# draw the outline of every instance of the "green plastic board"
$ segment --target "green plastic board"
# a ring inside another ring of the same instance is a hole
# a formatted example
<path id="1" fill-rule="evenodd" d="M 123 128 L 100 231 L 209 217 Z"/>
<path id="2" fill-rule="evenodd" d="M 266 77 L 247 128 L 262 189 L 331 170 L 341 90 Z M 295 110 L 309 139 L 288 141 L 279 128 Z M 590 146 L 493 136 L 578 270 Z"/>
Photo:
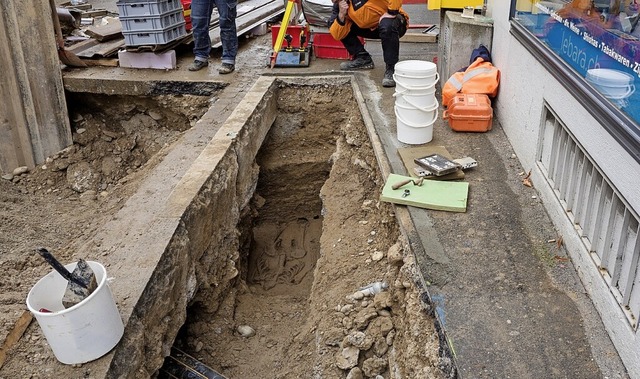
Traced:
<path id="1" fill-rule="evenodd" d="M 421 186 L 416 185 L 412 182 L 401 187 L 396 190 L 392 189 L 392 185 L 408 180 L 418 181 L 416 178 L 394 174 L 390 174 L 382 191 L 381 200 L 393 203 L 413 206 L 422 208 L 455 212 L 466 212 L 469 182 L 456 182 L 424 180 Z M 409 191 L 408 195 L 403 197 L 405 190 Z"/>

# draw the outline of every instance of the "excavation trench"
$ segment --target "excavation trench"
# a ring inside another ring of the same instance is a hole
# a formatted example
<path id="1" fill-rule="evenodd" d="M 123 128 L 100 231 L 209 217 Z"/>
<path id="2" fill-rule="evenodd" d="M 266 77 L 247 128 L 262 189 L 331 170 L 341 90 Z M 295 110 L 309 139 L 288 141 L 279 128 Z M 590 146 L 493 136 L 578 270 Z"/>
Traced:
<path id="1" fill-rule="evenodd" d="M 99 261 L 106 265 L 112 291 L 125 325 L 124 337 L 106 357 L 77 367 L 58 364 L 37 327 L 30 329 L 14 356 L 2 369 L 8 374 L 34 371 L 34 377 L 79 377 L 132 378 L 166 376 L 165 360 L 174 345 L 228 378 L 377 378 L 440 378 L 454 376 L 455 370 L 440 344 L 430 309 L 421 299 L 425 295 L 409 245 L 397 224 L 393 206 L 378 200 L 384 181 L 377 160 L 375 128 L 365 122 L 355 95 L 360 91 L 350 76 L 325 78 L 259 78 L 234 109 L 214 96 L 164 95 L 151 98 L 78 94 L 68 95 L 75 145 L 52 158 L 39 170 L 19 177 L 3 193 L 16 197 L 22 193 L 43 212 L 59 216 L 37 221 L 53 233 L 24 232 L 24 243 L 12 240 L 11 251 L 27 251 L 35 241 L 52 249 L 65 263 L 81 257 Z M 25 261 L 17 259 L 8 274 L 17 278 L 30 266 L 35 280 L 49 270 L 40 260 L 31 257 Z M 378 294 L 365 294 L 359 289 L 377 283 L 385 287 Z M 16 304 L 23 304 L 21 293 L 16 292 Z M 6 225 L 16 231 L 24 226 Z"/>
<path id="2" fill-rule="evenodd" d="M 240 211 L 238 226 L 238 250 L 236 263 L 225 276 L 230 278 L 224 290 L 200 290 L 190 303 L 186 322 L 174 344 L 228 378 L 264 378 L 266 373 L 275 378 L 342 377 L 361 374 L 365 377 L 440 377 L 448 359 L 438 356 L 438 338 L 432 320 L 420 301 L 413 258 L 401 236 L 390 205 L 378 201 L 379 191 L 383 183 L 368 134 L 350 85 L 347 81 L 341 85 L 278 84 L 275 119 L 256 155 L 257 179 L 249 201 Z M 161 378 L 177 368 L 170 357 L 160 371 Z M 359 289 L 377 283 L 385 288 L 377 295 Z"/>

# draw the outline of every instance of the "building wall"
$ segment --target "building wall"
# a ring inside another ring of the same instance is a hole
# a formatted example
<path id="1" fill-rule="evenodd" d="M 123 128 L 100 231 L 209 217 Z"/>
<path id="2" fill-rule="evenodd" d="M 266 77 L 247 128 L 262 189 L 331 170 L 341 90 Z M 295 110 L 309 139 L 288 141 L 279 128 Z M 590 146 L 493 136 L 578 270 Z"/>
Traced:
<path id="1" fill-rule="evenodd" d="M 640 166 L 589 113 L 543 66 L 525 47 L 510 34 L 509 10 L 511 2 L 507 0 L 494 0 L 489 3 L 488 14 L 494 21 L 494 29 L 492 54 L 493 62 L 501 71 L 501 82 L 498 96 L 494 104 L 495 114 L 512 145 L 524 170 L 532 170 L 532 181 L 565 244 L 574 264 L 631 376 L 640 378 L 640 341 L 601 275 L 554 192 L 549 186 L 536 161 L 545 101 L 553 111 L 595 163 L 637 215 L 640 210 L 640 192 L 637 187 L 640 182 Z"/>

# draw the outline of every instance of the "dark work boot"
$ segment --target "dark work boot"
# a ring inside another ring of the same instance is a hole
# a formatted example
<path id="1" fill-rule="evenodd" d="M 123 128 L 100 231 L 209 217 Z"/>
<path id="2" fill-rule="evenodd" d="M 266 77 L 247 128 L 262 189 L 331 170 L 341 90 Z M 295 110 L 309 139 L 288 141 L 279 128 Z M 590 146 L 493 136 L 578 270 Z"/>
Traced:
<path id="1" fill-rule="evenodd" d="M 382 86 L 385 87 L 395 87 L 396 85 L 395 81 L 393 77 L 394 73 L 394 65 L 388 65 L 387 63 L 386 68 L 382 82 Z"/>
<path id="2" fill-rule="evenodd" d="M 198 71 L 208 66 L 208 60 L 200 60 L 196 59 L 195 61 L 188 66 L 188 70 L 191 71 Z"/>
<path id="3" fill-rule="evenodd" d="M 226 63 L 222 63 L 220 67 L 218 68 L 218 72 L 221 74 L 227 74 L 231 73 L 235 70 L 235 66 L 234 64 Z"/>
<path id="4" fill-rule="evenodd" d="M 368 53 L 364 53 L 356 56 L 353 60 L 340 63 L 340 70 L 353 70 L 372 69 L 374 68 L 374 64 L 371 57 Z"/>

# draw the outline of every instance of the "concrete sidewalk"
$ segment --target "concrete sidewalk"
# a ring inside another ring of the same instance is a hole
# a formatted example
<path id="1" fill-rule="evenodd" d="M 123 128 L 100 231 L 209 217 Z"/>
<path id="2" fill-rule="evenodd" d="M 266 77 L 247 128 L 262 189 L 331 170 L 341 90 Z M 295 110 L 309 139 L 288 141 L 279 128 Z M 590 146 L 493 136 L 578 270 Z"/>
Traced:
<path id="1" fill-rule="evenodd" d="M 467 172 L 464 180 L 470 183 L 467 213 L 440 212 L 407 207 L 415 229 L 407 233 L 414 238 L 413 245 L 431 301 L 454 355 L 461 378 L 624 378 L 628 376 L 592 304 L 563 248 L 556 243 L 559 238 L 534 188 L 523 186 L 522 180 L 531 167 L 521 167 L 497 119 L 493 123 L 493 130 L 486 133 L 456 133 L 440 117 L 435 124 L 432 144 L 445 146 L 454 158 L 469 156 L 479 161 L 478 167 Z M 369 75 L 382 95 L 378 103 L 372 99 L 368 103 L 376 124 L 394 173 L 408 174 L 397 152 L 398 147 L 408 147 L 396 139 L 393 90 L 380 87 L 379 83 L 384 67 L 378 44 L 370 43 L 367 48 L 374 54 L 376 69 Z M 413 59 L 433 61 L 437 54 L 437 44 L 401 44 L 401 60 Z M 437 23 L 437 12 L 426 12 L 423 6 L 405 6 L 414 23 Z"/>

